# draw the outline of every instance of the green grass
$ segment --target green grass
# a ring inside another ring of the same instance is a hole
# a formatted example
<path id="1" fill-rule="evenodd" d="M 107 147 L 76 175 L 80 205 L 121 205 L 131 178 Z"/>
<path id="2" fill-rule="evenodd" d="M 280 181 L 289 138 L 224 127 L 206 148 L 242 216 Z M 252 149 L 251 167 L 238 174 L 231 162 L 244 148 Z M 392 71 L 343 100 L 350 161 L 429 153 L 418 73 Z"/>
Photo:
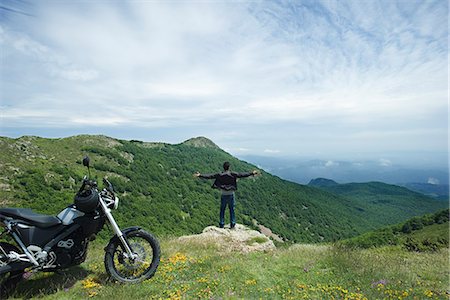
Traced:
<path id="1" fill-rule="evenodd" d="M 21 298 L 64 299 L 78 299 L 90 297 L 101 299 L 257 299 L 425 299 L 448 299 L 449 261 L 449 248 L 443 249 L 436 252 L 419 253 L 406 251 L 397 246 L 358 250 L 339 249 L 329 245 L 300 244 L 266 253 L 253 253 L 247 254 L 219 252 L 213 244 L 198 244 L 194 242 L 181 242 L 174 238 L 165 238 L 161 240 L 162 258 L 160 266 L 155 276 L 151 279 L 139 284 L 121 284 L 109 281 L 103 266 L 103 244 L 98 241 L 90 247 L 87 261 L 79 267 L 72 268 L 60 275 L 52 274 L 37 274 L 28 281 L 22 282 L 13 297 Z"/>
<path id="2" fill-rule="evenodd" d="M 268 241 L 269 240 L 265 237 L 263 237 L 257 236 L 259 237 L 254 237 L 246 241 L 248 242 L 245 242 L 249 245 L 251 245 L 255 243 L 262 244 Z"/>
<path id="3" fill-rule="evenodd" d="M 445 223 L 439 224 L 435 224 L 428 226 L 425 227 L 421 230 L 413 232 L 411 235 L 414 238 L 422 240 L 427 238 L 430 239 L 437 239 L 444 236 L 449 236 L 449 223 L 447 222 Z"/>

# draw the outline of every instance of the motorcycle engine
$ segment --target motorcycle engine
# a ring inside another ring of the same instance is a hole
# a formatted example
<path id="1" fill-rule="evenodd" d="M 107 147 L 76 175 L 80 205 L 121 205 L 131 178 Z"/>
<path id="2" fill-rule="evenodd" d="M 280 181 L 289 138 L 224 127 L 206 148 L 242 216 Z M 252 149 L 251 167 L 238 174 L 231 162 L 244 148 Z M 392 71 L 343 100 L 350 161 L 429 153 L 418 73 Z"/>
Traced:
<path id="1" fill-rule="evenodd" d="M 82 263 L 86 259 L 87 247 L 88 242 L 84 236 L 79 232 L 75 232 L 64 239 L 60 241 L 54 246 L 52 250 L 56 255 L 56 264 L 59 268 L 63 268 Z"/>

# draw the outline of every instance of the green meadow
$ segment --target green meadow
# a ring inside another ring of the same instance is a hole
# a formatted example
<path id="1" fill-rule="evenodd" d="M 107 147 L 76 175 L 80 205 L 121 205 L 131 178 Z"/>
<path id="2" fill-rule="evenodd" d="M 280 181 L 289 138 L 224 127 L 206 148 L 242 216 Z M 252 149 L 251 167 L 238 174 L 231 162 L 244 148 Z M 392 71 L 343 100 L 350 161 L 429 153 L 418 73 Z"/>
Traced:
<path id="1" fill-rule="evenodd" d="M 154 277 L 139 284 L 122 284 L 108 280 L 103 264 L 103 244 L 98 241 L 91 245 L 87 260 L 81 266 L 72 268 L 59 274 L 37 274 L 20 284 L 13 297 L 22 298 L 57 299 L 80 299 L 84 298 L 107 299 L 449 299 L 449 249 L 445 248 L 432 252 L 410 252 L 399 246 L 389 246 L 366 249 L 352 249 L 325 244 L 300 244 L 278 247 L 275 251 L 264 253 L 252 253 L 248 254 L 219 252 L 214 244 L 200 244 L 192 242 L 182 242 L 175 238 L 161 238 L 162 260 Z"/>

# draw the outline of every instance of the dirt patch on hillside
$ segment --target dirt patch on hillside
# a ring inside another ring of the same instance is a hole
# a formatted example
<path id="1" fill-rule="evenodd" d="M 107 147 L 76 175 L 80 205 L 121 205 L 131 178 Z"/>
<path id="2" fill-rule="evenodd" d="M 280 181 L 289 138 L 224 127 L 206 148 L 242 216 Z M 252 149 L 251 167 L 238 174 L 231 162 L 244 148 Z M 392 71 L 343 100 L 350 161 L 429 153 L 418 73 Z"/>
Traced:
<path id="1" fill-rule="evenodd" d="M 284 241 L 281 237 L 274 233 L 273 233 L 271 229 L 261 224 L 259 224 L 257 220 L 253 219 L 253 225 L 257 226 L 261 232 L 261 233 L 270 238 L 278 242 L 284 242 Z"/>

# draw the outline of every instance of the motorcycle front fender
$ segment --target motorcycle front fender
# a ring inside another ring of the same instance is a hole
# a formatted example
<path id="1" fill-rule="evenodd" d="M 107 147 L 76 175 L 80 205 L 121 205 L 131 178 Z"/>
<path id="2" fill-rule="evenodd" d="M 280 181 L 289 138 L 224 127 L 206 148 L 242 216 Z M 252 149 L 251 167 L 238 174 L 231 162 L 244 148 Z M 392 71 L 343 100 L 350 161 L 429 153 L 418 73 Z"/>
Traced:
<path id="1" fill-rule="evenodd" d="M 120 242 L 119 238 L 117 235 L 113 235 L 115 236 L 111 238 L 108 244 L 104 249 L 106 251 L 112 247 L 117 243 Z M 123 234 L 125 236 L 132 232 L 141 230 L 141 227 L 137 226 L 131 226 L 133 227 L 129 227 L 122 230 L 121 231 Z"/>

